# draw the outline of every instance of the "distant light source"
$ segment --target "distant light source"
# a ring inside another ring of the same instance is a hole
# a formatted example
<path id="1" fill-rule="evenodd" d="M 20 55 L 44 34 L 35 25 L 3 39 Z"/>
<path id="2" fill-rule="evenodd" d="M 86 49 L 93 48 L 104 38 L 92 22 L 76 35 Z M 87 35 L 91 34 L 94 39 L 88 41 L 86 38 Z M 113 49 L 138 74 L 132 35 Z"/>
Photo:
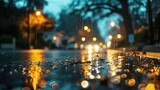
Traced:
<path id="1" fill-rule="evenodd" d="M 84 30 L 88 30 L 89 29 L 88 26 L 84 26 Z"/>
<path id="2" fill-rule="evenodd" d="M 78 44 L 76 42 L 74 45 L 75 50 L 76 49 L 78 48 Z"/>
<path id="3" fill-rule="evenodd" d="M 106 45 L 104 45 L 101 47 L 106 48 Z"/>
<path id="4" fill-rule="evenodd" d="M 119 40 L 121 38 L 121 34 L 118 34 L 117 37 Z"/>
<path id="5" fill-rule="evenodd" d="M 93 41 L 96 41 L 98 39 L 95 37 L 93 37 Z"/>
<path id="6" fill-rule="evenodd" d="M 88 45 L 88 49 L 91 50 L 93 49 L 92 45 Z"/>
<path id="7" fill-rule="evenodd" d="M 91 33 L 91 29 L 87 29 L 88 34 L 90 31 Z"/>
<path id="8" fill-rule="evenodd" d="M 91 79 L 94 79 L 96 77 L 93 75 L 89 75 L 90 80 Z"/>
<path id="9" fill-rule="evenodd" d="M 97 50 L 99 50 L 99 46 L 98 45 L 94 45 L 94 49 Z"/>
<path id="10" fill-rule="evenodd" d="M 111 27 L 114 27 L 115 26 L 115 22 L 113 20 L 110 24 Z"/>
<path id="11" fill-rule="evenodd" d="M 112 35 L 110 35 L 107 37 L 111 40 L 112 39 Z"/>
<path id="12" fill-rule="evenodd" d="M 36 11 L 36 15 L 38 16 L 41 15 L 41 11 L 37 10 L 39 11 Z"/>
<path id="13" fill-rule="evenodd" d="M 108 49 L 111 45 L 111 41 L 108 41 L 107 44 Z"/>
<path id="14" fill-rule="evenodd" d="M 83 43 L 82 45 L 81 43 L 80 48 L 83 49 L 84 47 Z"/>
<path id="15" fill-rule="evenodd" d="M 82 37 L 81 40 L 84 41 L 86 40 L 85 37 Z"/>
<path id="16" fill-rule="evenodd" d="M 57 38 L 56 36 L 53 36 L 53 39 L 54 41 L 58 39 Z"/>

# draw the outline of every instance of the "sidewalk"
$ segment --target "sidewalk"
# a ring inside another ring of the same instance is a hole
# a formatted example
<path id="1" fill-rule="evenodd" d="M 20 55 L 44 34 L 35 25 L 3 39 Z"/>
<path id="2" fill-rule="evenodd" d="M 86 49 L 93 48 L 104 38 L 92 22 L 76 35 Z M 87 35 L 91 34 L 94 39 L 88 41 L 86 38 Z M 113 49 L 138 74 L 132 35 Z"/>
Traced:
<path id="1" fill-rule="evenodd" d="M 145 57 L 159 59 L 160 61 L 160 52 L 152 52 L 138 51 L 132 51 L 118 50 L 107 50 L 107 54 L 108 52 L 111 53 L 121 53 L 134 54 L 137 56 L 144 56 Z"/>
<path id="2" fill-rule="evenodd" d="M 142 51 L 155 52 L 159 52 L 160 54 L 160 42 L 159 44 L 151 45 L 144 46 L 142 49 Z"/>

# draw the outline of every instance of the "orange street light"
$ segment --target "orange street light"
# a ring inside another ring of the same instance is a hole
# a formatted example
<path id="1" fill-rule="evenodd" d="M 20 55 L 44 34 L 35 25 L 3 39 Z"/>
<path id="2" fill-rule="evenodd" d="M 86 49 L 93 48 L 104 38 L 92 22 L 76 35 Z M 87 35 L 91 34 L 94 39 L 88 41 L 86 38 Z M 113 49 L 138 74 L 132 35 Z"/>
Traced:
<path id="1" fill-rule="evenodd" d="M 121 34 L 118 34 L 117 37 L 119 39 L 122 37 Z"/>
<path id="2" fill-rule="evenodd" d="M 40 12 L 39 10 L 34 13 L 38 16 L 42 15 L 41 14 L 41 10 Z"/>

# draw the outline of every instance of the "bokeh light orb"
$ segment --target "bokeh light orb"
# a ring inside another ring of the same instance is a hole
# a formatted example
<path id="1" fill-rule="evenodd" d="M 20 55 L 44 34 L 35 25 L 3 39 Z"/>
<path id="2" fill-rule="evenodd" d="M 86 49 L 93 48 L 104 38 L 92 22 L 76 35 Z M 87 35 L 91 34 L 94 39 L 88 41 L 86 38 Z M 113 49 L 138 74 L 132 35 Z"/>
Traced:
<path id="1" fill-rule="evenodd" d="M 45 80 L 41 80 L 39 83 L 39 85 L 41 88 L 45 88 L 46 86 L 46 81 Z"/>
<path id="2" fill-rule="evenodd" d="M 128 80 L 128 85 L 130 86 L 134 86 L 136 82 L 137 81 L 133 78 Z"/>
<path id="3" fill-rule="evenodd" d="M 48 69 L 44 72 L 47 74 L 51 73 L 50 72 L 50 70 Z"/>
<path id="4" fill-rule="evenodd" d="M 88 26 L 84 26 L 84 30 L 88 30 L 89 29 Z"/>
<path id="5" fill-rule="evenodd" d="M 83 80 L 81 83 L 81 86 L 84 88 L 88 88 L 89 86 L 89 82 L 87 80 Z"/>
<path id="6" fill-rule="evenodd" d="M 52 88 L 58 88 L 59 86 L 57 83 L 53 82 L 51 82 L 50 85 Z"/>

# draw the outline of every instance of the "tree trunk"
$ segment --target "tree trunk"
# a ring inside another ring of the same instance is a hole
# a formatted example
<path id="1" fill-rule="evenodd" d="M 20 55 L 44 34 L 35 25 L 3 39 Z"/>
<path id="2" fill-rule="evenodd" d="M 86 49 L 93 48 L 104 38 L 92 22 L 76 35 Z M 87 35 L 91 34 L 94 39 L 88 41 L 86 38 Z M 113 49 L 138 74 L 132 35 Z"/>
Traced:
<path id="1" fill-rule="evenodd" d="M 151 45 L 152 44 L 154 43 L 154 35 L 153 26 L 152 15 L 151 2 L 150 0 L 147 0 L 147 4 L 148 12 L 149 26 L 149 33 L 150 41 L 149 39 Z"/>
<path id="2" fill-rule="evenodd" d="M 129 12 L 129 8 L 128 1 L 126 0 L 120 0 L 120 1 L 122 5 L 122 13 L 121 14 L 124 20 L 125 27 L 126 35 L 126 44 L 129 44 L 129 34 L 134 34 L 133 31 L 132 21 L 131 14 Z"/>
<path id="3" fill-rule="evenodd" d="M 132 19 L 130 16 L 130 14 L 127 15 L 126 13 L 124 17 L 123 16 L 125 26 L 126 38 L 126 44 L 129 44 L 129 35 L 131 34 L 135 34 L 133 32 Z"/>

